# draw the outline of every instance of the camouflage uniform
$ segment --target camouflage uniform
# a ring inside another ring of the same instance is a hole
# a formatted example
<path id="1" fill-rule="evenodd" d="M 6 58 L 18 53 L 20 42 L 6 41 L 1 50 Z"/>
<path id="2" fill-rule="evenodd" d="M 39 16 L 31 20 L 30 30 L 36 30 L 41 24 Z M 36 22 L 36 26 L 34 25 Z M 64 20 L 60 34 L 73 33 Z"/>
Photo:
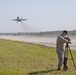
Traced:
<path id="1" fill-rule="evenodd" d="M 64 62 L 64 51 L 65 53 L 64 46 L 64 42 L 65 44 L 67 40 L 63 37 L 62 36 L 58 36 L 57 38 L 56 47 L 56 51 L 58 55 L 59 62 L 58 63 L 58 67 L 60 68 Z"/>

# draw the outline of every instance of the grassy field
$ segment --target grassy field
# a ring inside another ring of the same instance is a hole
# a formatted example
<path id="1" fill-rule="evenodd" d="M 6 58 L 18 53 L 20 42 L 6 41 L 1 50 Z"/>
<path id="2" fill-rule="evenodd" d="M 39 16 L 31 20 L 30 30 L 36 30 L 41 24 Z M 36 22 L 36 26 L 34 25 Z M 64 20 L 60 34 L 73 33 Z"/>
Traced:
<path id="1" fill-rule="evenodd" d="M 0 75 L 76 75 L 75 72 L 71 58 L 69 53 L 69 58 L 68 63 L 69 69 L 65 72 L 64 70 L 63 72 L 63 68 L 61 71 L 56 71 L 57 67 L 57 60 L 58 62 L 57 55 L 55 49 L 56 48 L 52 48 L 38 45 L 26 43 L 13 41 L 8 40 L 4 40 L 0 39 Z M 76 51 L 72 51 L 72 53 L 76 64 Z"/>

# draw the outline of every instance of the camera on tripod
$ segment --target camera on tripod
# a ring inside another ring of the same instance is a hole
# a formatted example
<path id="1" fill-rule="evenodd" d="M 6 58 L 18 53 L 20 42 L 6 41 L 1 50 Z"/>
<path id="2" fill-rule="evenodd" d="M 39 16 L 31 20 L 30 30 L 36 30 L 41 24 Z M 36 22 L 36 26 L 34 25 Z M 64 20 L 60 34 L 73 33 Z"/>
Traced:
<path id="1" fill-rule="evenodd" d="M 70 41 L 72 40 L 68 37 L 65 37 L 66 40 Z"/>
<path id="2" fill-rule="evenodd" d="M 66 43 L 65 50 L 67 50 L 67 57 L 68 55 L 68 49 L 69 51 L 71 56 L 71 60 L 72 59 L 75 70 L 76 70 L 76 67 L 74 59 L 72 55 L 72 52 L 71 52 L 69 44 L 71 44 L 71 39 L 69 37 L 65 37 L 66 40 L 68 40 L 68 43 Z M 67 61 L 66 60 L 66 62 L 67 62 Z"/>
<path id="3" fill-rule="evenodd" d="M 66 43 L 66 47 L 69 47 L 69 44 L 71 44 L 71 39 L 69 37 L 65 37 L 66 40 L 68 40 L 68 43 Z"/>

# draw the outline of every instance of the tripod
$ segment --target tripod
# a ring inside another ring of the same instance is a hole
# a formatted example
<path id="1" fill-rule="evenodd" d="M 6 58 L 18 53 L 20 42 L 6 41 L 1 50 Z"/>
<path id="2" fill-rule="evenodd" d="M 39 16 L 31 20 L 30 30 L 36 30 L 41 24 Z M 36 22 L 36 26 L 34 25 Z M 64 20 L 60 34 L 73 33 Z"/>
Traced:
<path id="1" fill-rule="evenodd" d="M 73 58 L 72 53 L 70 49 L 70 47 L 68 43 L 66 43 L 65 49 L 67 52 L 67 58 L 68 56 L 68 50 L 70 53 L 71 57 L 73 64 L 73 65 L 76 71 L 76 66 Z"/>

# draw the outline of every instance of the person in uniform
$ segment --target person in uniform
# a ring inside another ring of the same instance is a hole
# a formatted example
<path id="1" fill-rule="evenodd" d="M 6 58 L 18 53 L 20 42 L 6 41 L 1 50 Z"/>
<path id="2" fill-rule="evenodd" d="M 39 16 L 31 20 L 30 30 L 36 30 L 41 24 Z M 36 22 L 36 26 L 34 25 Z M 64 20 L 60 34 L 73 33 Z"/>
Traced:
<path id="1" fill-rule="evenodd" d="M 63 65 L 64 63 L 64 68 L 62 69 L 67 70 L 68 69 L 67 64 L 67 57 L 63 56 L 65 55 L 64 44 L 65 43 L 69 43 L 71 42 L 66 39 L 65 38 L 66 35 L 68 34 L 66 30 L 64 30 L 61 35 L 57 37 L 56 46 L 56 50 L 58 57 L 58 69 L 56 70 L 61 70 L 62 63 Z"/>

